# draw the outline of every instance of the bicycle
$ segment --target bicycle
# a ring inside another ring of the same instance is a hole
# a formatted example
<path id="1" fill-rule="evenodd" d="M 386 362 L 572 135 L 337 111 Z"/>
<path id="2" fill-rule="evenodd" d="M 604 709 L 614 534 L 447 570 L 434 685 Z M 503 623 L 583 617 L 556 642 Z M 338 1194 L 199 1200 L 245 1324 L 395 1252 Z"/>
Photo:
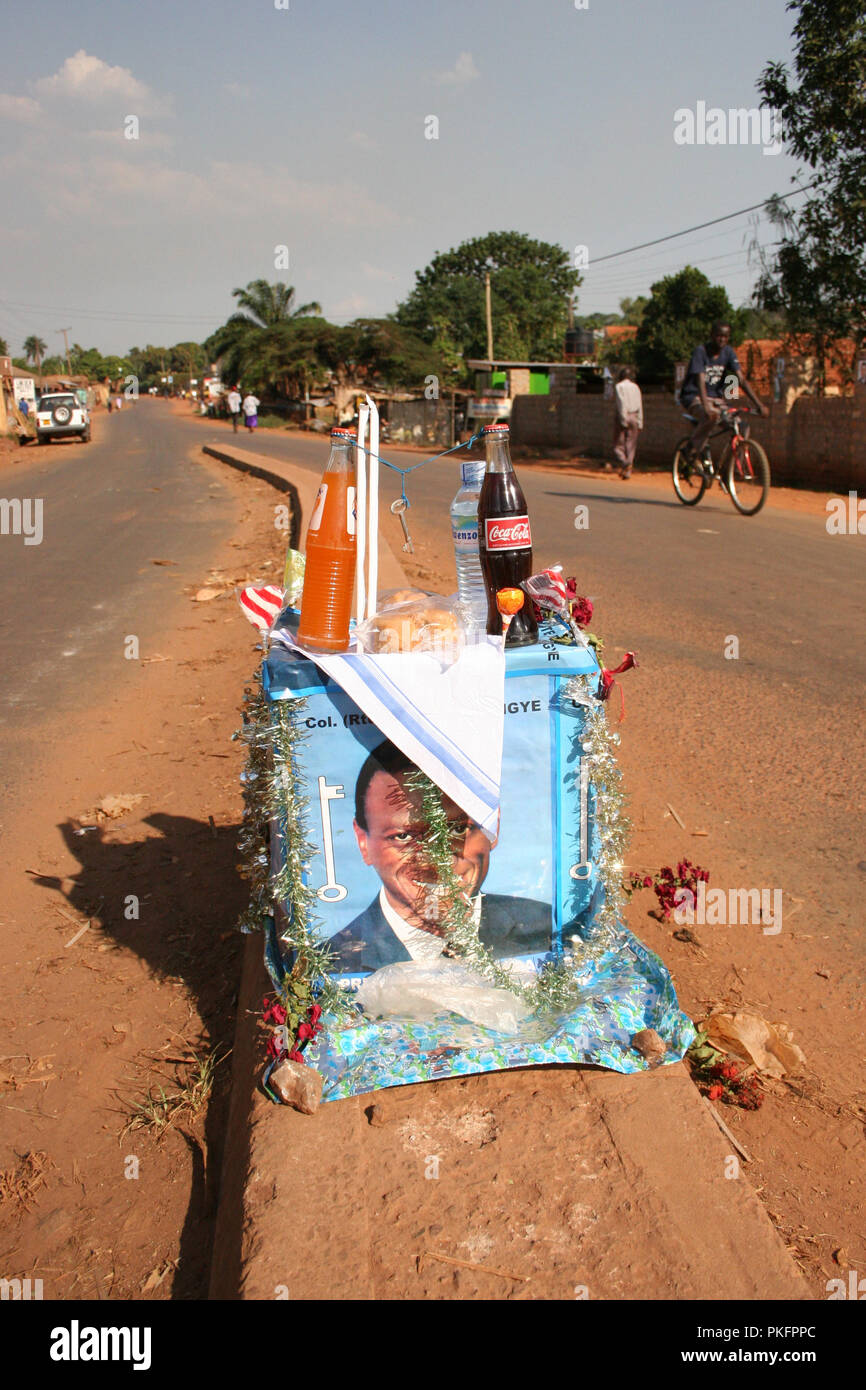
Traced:
<path id="1" fill-rule="evenodd" d="M 714 438 L 724 433 L 731 435 L 722 452 L 717 466 L 714 462 L 708 438 L 699 457 L 690 454 L 690 437 L 686 436 L 677 444 L 672 463 L 672 480 L 677 497 L 684 505 L 693 506 L 699 502 L 717 477 L 723 491 L 728 493 L 735 508 L 745 516 L 755 515 L 764 506 L 770 485 L 770 466 L 766 453 L 760 444 L 748 437 L 748 426 L 744 432 L 740 417 L 751 412 L 745 406 L 734 409 L 722 408 L 718 425 L 709 438 Z M 697 425 L 696 417 L 684 412 L 684 418 Z"/>

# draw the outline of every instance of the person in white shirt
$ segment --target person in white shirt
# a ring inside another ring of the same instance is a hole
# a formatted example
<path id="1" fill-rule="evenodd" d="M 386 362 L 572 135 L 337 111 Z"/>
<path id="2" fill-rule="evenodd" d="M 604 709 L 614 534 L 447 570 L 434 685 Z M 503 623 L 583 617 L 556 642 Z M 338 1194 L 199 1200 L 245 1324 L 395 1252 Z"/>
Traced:
<path id="1" fill-rule="evenodd" d="M 644 428 L 642 394 L 633 377 L 632 369 L 624 366 L 618 374 L 615 394 L 614 456 L 620 464 L 620 477 L 626 479 L 631 478 L 639 432 Z"/>
<path id="2" fill-rule="evenodd" d="M 232 422 L 234 432 L 237 433 L 240 417 L 242 399 L 238 388 L 234 387 L 227 395 L 227 406 Z"/>
<path id="3" fill-rule="evenodd" d="M 243 398 L 242 408 L 244 415 L 244 422 L 250 433 L 254 431 L 257 426 L 257 410 L 260 402 L 254 395 L 249 394 Z"/>

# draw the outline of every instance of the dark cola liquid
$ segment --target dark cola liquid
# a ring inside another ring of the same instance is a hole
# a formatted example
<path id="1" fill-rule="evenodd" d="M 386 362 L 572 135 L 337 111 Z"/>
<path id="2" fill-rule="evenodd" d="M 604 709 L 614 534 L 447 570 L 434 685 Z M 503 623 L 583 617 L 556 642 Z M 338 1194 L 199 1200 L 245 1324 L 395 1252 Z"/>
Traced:
<path id="1" fill-rule="evenodd" d="M 497 441 L 488 454 L 488 466 L 483 480 L 478 509 L 480 559 L 488 597 L 487 634 L 502 635 L 502 619 L 497 606 L 496 593 L 503 588 L 517 588 L 533 574 L 530 524 L 525 498 L 510 461 L 507 439 Z M 530 599 L 526 596 L 523 608 L 512 618 L 506 641 L 507 646 L 530 645 L 539 639 Z"/>

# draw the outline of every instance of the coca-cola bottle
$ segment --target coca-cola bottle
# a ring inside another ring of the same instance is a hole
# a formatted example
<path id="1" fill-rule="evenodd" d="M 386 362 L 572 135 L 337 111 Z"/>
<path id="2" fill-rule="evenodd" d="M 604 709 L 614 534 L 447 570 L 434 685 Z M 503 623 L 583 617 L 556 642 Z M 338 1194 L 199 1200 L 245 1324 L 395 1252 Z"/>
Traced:
<path id="1" fill-rule="evenodd" d="M 517 587 L 532 574 L 532 548 L 531 531 L 525 498 L 513 468 L 509 446 L 509 426 L 503 424 L 484 427 L 482 433 L 485 443 L 487 463 L 478 506 L 479 541 L 481 564 L 487 591 L 488 609 L 487 634 L 502 635 L 502 621 L 496 599 L 497 590 Z M 528 595 L 523 607 L 512 619 L 505 642 L 509 646 L 527 645 L 538 641 L 537 625 Z"/>

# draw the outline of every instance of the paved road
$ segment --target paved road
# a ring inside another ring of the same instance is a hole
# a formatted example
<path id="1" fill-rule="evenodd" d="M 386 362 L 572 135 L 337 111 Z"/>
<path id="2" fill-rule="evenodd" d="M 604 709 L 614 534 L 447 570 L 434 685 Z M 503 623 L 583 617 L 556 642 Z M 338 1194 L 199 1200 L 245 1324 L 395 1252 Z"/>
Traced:
<path id="1" fill-rule="evenodd" d="M 822 702 L 831 704 L 866 681 L 866 643 L 859 639 L 866 607 L 866 537 L 827 535 L 823 517 L 769 509 L 755 518 L 741 518 L 717 489 L 695 510 L 684 508 L 672 495 L 634 481 L 627 485 L 604 476 L 594 479 L 523 467 L 519 472 L 530 510 L 539 565 L 561 561 L 582 579 L 579 588 L 606 602 L 618 597 L 628 606 L 628 631 L 618 630 L 625 647 L 648 633 L 641 609 L 648 602 L 668 612 L 667 632 L 652 631 L 653 641 L 677 651 L 684 641 L 695 655 L 694 639 L 708 633 L 739 636 L 740 660 L 804 691 L 814 690 L 819 672 Z M 437 532 L 441 534 L 438 550 L 447 551 L 447 510 L 458 484 L 458 456 L 417 470 L 409 481 L 410 517 L 421 550 Z M 228 443 L 320 473 L 327 455 L 327 439 L 266 431 L 252 435 L 195 422 L 203 443 Z M 417 464 L 424 455 L 383 445 L 382 454 L 402 466 Z M 574 507 L 579 503 L 589 505 L 589 529 L 574 531 Z M 399 484 L 383 471 L 382 500 L 399 495 Z"/>
<path id="2" fill-rule="evenodd" d="M 166 629 L 166 611 L 177 602 L 184 585 L 200 581 L 217 542 L 229 532 L 235 512 L 227 489 L 187 458 L 190 445 L 170 414 L 143 401 L 109 417 L 98 417 L 92 444 L 73 441 L 21 450 L 0 474 L 0 495 L 7 499 L 42 499 L 43 533 L 41 544 L 25 545 L 23 535 L 0 535 L 0 796 L 27 764 L 27 731 L 48 722 L 60 734 L 64 711 L 86 708 L 95 691 L 101 697 L 125 676 L 124 638 L 136 634 L 143 658 Z M 152 563 L 159 558 L 175 562 L 166 566 Z"/>

